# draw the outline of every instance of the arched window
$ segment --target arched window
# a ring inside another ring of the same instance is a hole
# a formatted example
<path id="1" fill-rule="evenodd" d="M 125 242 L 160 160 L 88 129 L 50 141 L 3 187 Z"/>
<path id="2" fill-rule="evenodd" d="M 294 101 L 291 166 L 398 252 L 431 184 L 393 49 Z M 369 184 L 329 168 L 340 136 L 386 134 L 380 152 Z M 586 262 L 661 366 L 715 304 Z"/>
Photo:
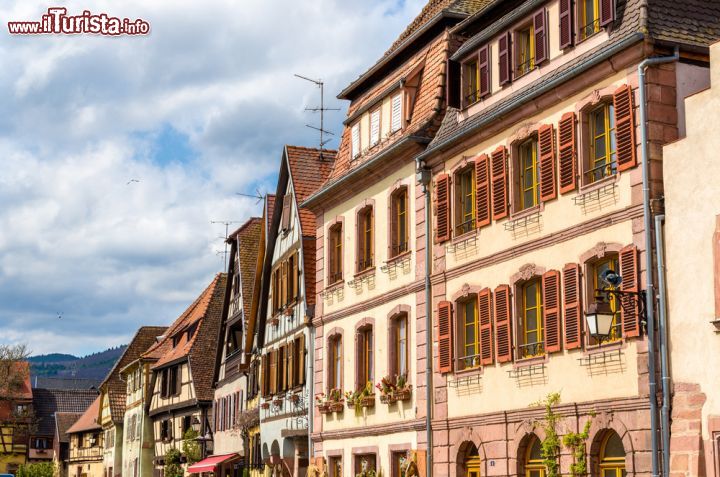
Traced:
<path id="1" fill-rule="evenodd" d="M 373 229 L 374 225 L 373 214 L 373 210 L 372 206 L 367 206 L 360 211 L 357 215 L 357 272 L 361 272 L 369 269 L 374 266 L 374 246 L 373 242 L 374 234 Z"/>
<path id="2" fill-rule="evenodd" d="M 408 227 L 408 187 L 402 187 L 393 193 L 391 197 L 391 242 L 390 259 L 407 252 L 409 248 Z"/>
<path id="3" fill-rule="evenodd" d="M 520 358 L 527 358 L 543 354 L 544 350 L 543 305 L 541 279 L 538 277 L 528 281 L 521 286 L 520 309 L 521 314 L 520 347 Z"/>
<path id="4" fill-rule="evenodd" d="M 406 382 L 408 377 L 409 351 L 409 343 L 408 320 L 407 313 L 401 313 L 391 318 L 391 349 L 389 350 L 390 360 L 390 374 L 393 379 L 397 376 L 404 375 Z"/>
<path id="5" fill-rule="evenodd" d="M 477 296 L 473 294 L 462 300 L 457 302 L 457 323 L 462 343 L 461 355 L 458 361 L 459 366 L 463 369 L 469 369 L 480 365 L 480 349 L 478 307 Z"/>
<path id="6" fill-rule="evenodd" d="M 615 114 L 614 107 L 612 102 L 604 102 L 588 113 L 589 143 L 589 161 L 586 180 L 586 183 L 591 183 L 616 174 L 617 170 L 615 118 Z"/>
<path id="7" fill-rule="evenodd" d="M 541 441 L 537 436 L 533 436 L 527 447 L 525 458 L 525 477 L 545 477 L 546 473 L 546 468 L 543 462 L 541 447 Z"/>
<path id="8" fill-rule="evenodd" d="M 329 359 L 328 384 L 328 394 L 334 389 L 342 389 L 342 337 L 339 333 L 330 337 L 328 341 L 328 355 Z"/>
<path id="9" fill-rule="evenodd" d="M 357 348 L 356 357 L 356 390 L 361 391 L 368 385 L 372 391 L 374 376 L 374 363 L 373 340 L 373 327 L 369 324 L 358 329 L 356 337 L 356 344 Z"/>
<path id="10" fill-rule="evenodd" d="M 625 451 L 621 440 L 617 433 L 613 431 L 609 431 L 603 439 L 600 451 L 600 477 L 625 477 L 626 473 L 625 468 Z"/>
<path id="11" fill-rule="evenodd" d="M 481 461 L 478 449 L 472 442 L 467 442 L 463 445 L 465 449 L 460 461 L 461 465 L 461 468 L 458 473 L 458 477 L 481 477 Z"/>
<path id="12" fill-rule="evenodd" d="M 328 246 L 329 269 L 328 272 L 328 284 L 333 284 L 342 280 L 343 275 L 342 260 L 342 247 L 343 240 L 342 223 L 338 222 L 330 227 L 329 231 Z"/>
<path id="13" fill-rule="evenodd" d="M 476 192 L 475 170 L 474 163 L 472 163 L 455 173 L 454 181 L 455 187 L 455 235 L 460 236 L 473 230 L 475 230 L 476 226 L 475 208 L 476 202 L 475 198 Z"/>

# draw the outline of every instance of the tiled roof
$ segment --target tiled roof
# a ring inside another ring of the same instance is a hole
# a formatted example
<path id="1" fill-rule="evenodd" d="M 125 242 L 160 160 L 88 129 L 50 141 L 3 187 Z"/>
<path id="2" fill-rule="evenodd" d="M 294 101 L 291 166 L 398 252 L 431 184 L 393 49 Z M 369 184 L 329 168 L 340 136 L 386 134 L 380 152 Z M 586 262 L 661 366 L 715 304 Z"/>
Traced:
<path id="1" fill-rule="evenodd" d="M 57 390 L 38 388 L 33 389 L 33 408 L 38 422 L 37 429 L 37 435 L 47 436 L 55 434 L 55 414 L 59 412 L 83 413 L 98 396 L 97 390 Z"/>
<path id="2" fill-rule="evenodd" d="M 269 228 L 273 216 L 276 198 L 275 194 L 266 194 L 266 201 L 265 208 L 266 206 L 265 220 L 265 224 L 266 228 Z"/>
<path id="3" fill-rule="evenodd" d="M 253 217 L 247 221 L 238 232 L 237 237 L 237 249 L 240 279 L 241 279 L 243 303 L 243 312 L 246 316 L 250 313 L 254 289 L 259 247 L 260 247 L 262 220 L 261 218 Z"/>
<path id="4" fill-rule="evenodd" d="M 121 356 L 115 364 L 101 385 L 101 390 L 108 393 L 110 403 L 111 417 L 114 423 L 122 423 L 124 417 L 126 401 L 126 385 L 120 376 L 120 371 L 128 365 L 136 360 L 146 351 L 157 342 L 157 337 L 163 334 L 167 329 L 167 327 L 161 326 L 146 326 L 139 329 Z"/>
<path id="5" fill-rule="evenodd" d="M 98 396 L 71 427 L 67 430 L 67 434 L 96 430 L 102 429 L 98 422 L 100 405 L 100 397 Z"/>
<path id="6" fill-rule="evenodd" d="M 189 362 L 196 398 L 200 400 L 213 400 L 212 386 L 215 360 L 214 351 L 218 342 L 223 303 L 225 294 L 227 279 L 227 274 L 221 273 L 216 275 L 212 282 L 183 314 L 170 326 L 162 340 L 154 344 L 143 356 L 150 359 L 158 359 L 152 369 L 158 369 L 167 364 L 185 359 Z M 185 331 L 192 324 L 197 324 L 196 330 L 188 342 Z M 183 333 L 178 343 L 173 347 L 173 336 L 179 333 Z"/>
<path id="7" fill-rule="evenodd" d="M 716 0 L 648 0 L 648 29 L 651 36 L 658 40 L 666 41 L 698 46 L 708 46 L 720 39 L 720 2 Z"/>
<path id="8" fill-rule="evenodd" d="M 36 376 L 31 380 L 34 388 L 54 389 L 77 390 L 86 390 L 99 387 L 100 381 L 95 379 L 78 378 L 50 377 Z"/>
<path id="9" fill-rule="evenodd" d="M 337 152 L 333 150 L 322 150 L 288 145 L 286 147 L 289 170 L 295 194 L 296 205 L 299 206 L 305 199 L 318 190 L 331 174 Z M 298 208 L 303 236 L 315 236 L 316 228 L 315 214 L 305 209 Z"/>
<path id="10" fill-rule="evenodd" d="M 56 435 L 60 442 L 66 443 L 69 442 L 69 437 L 67 433 L 68 429 L 82 416 L 82 413 L 60 412 L 55 413 L 56 431 Z"/>

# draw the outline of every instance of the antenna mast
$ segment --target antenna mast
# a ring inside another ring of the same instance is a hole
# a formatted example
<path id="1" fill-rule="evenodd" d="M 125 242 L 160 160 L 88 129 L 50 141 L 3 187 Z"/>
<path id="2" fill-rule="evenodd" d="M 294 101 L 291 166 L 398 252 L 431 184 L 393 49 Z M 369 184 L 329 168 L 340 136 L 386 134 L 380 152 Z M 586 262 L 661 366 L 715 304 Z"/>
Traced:
<path id="1" fill-rule="evenodd" d="M 213 220 L 209 223 L 214 224 L 220 224 L 225 225 L 224 250 L 225 251 L 217 251 L 216 254 L 224 256 L 223 261 L 224 259 L 225 270 L 227 270 L 228 248 L 227 239 L 229 235 L 229 226 L 232 224 L 237 224 L 241 222 L 237 221 L 231 221 Z M 223 239 L 223 237 L 219 235 L 218 239 Z"/>
<path id="2" fill-rule="evenodd" d="M 294 74 L 295 77 L 314 83 L 320 90 L 320 106 L 313 108 L 305 108 L 306 111 L 316 112 L 320 112 L 320 128 L 310 125 L 305 125 L 320 132 L 320 137 L 319 148 L 321 152 L 321 159 L 324 145 L 328 143 L 331 139 L 325 140 L 324 137 L 325 134 L 332 136 L 335 134 L 324 129 L 324 111 L 339 111 L 341 108 L 325 108 L 324 103 L 324 81 L 312 79 L 298 74 Z"/>

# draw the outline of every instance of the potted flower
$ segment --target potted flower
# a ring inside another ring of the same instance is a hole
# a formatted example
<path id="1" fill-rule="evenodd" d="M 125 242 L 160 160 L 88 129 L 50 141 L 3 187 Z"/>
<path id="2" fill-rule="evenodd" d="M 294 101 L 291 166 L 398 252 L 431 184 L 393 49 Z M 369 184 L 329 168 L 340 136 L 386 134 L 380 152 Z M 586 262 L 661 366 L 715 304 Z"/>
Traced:
<path id="1" fill-rule="evenodd" d="M 337 388 L 333 388 L 330 392 L 328 396 L 329 406 L 331 412 L 342 412 L 344 404 L 343 395 L 341 390 Z"/>
<path id="2" fill-rule="evenodd" d="M 384 376 L 381 380 L 375 387 L 380 391 L 380 401 L 385 404 L 391 404 L 396 402 L 395 392 L 396 388 L 395 384 L 390 376 Z"/>
<path id="3" fill-rule="evenodd" d="M 329 404 L 326 397 L 325 393 L 320 392 L 322 393 L 318 393 L 315 397 L 316 404 L 318 408 L 318 410 L 321 414 L 325 414 L 329 413 Z"/>
<path id="4" fill-rule="evenodd" d="M 396 389 L 395 393 L 398 401 L 404 401 L 409 400 L 412 394 L 412 385 L 407 383 L 407 376 L 404 374 L 397 376 L 396 385 Z"/>
<path id="5" fill-rule="evenodd" d="M 268 401 L 266 401 L 261 403 L 261 408 L 266 410 L 269 409 L 270 405 L 270 402 Z"/>
<path id="6" fill-rule="evenodd" d="M 372 383 L 368 382 L 364 388 L 354 391 L 347 391 L 345 394 L 348 409 L 354 408 L 357 414 L 362 414 L 362 408 L 373 407 L 375 404 L 375 393 L 373 392 Z"/>
<path id="7" fill-rule="evenodd" d="M 279 326 L 279 321 L 280 321 L 278 316 L 275 316 L 270 320 L 270 324 L 275 327 Z"/>

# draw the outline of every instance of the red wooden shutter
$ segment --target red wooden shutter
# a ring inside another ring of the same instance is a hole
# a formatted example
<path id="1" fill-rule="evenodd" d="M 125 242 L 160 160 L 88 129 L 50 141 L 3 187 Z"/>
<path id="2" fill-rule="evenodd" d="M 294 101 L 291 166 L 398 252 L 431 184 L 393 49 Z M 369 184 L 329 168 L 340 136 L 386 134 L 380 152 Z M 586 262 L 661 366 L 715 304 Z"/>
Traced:
<path id="1" fill-rule="evenodd" d="M 438 306 L 438 368 L 440 373 L 445 373 L 452 372 L 453 368 L 453 351 L 452 328 L 452 303 L 447 301 L 441 301 Z"/>
<path id="2" fill-rule="evenodd" d="M 306 378 L 306 356 L 305 339 L 305 335 L 300 335 L 299 339 L 298 348 L 298 357 L 297 361 L 298 373 L 298 384 L 305 384 Z"/>
<path id="3" fill-rule="evenodd" d="M 491 86 L 490 63 L 490 50 L 489 45 L 485 45 L 480 49 L 478 54 L 479 82 L 479 96 L 483 97 L 489 94 Z"/>
<path id="4" fill-rule="evenodd" d="M 559 143 L 559 152 L 558 156 L 559 168 L 560 193 L 566 193 L 575 190 L 577 186 L 577 165 L 576 142 L 576 117 L 574 112 L 568 112 L 563 115 L 560 120 L 558 129 Z"/>
<path id="5" fill-rule="evenodd" d="M 559 352 L 561 348 L 560 285 L 560 271 L 552 270 L 543 274 L 542 281 L 543 317 L 545 332 L 545 346 L 546 352 L 550 353 Z"/>
<path id="6" fill-rule="evenodd" d="M 436 242 L 440 243 L 450 239 L 450 203 L 449 199 L 450 191 L 450 177 L 446 174 L 441 174 L 436 181 Z"/>
<path id="7" fill-rule="evenodd" d="M 502 363 L 512 360 L 512 333 L 511 316 L 510 287 L 507 285 L 501 285 L 495 289 L 494 308 L 495 329 L 496 337 L 496 346 L 497 362 Z"/>
<path id="8" fill-rule="evenodd" d="M 489 157 L 485 154 L 481 154 L 475 161 L 476 195 L 476 204 L 477 226 L 479 228 L 490 224 L 491 220 L 491 203 L 490 180 L 490 170 Z"/>
<path id="9" fill-rule="evenodd" d="M 512 67 L 511 48 L 511 32 L 506 32 L 499 38 L 498 43 L 499 50 L 498 55 L 499 81 L 501 86 L 510 82 L 511 80 Z"/>
<path id="10" fill-rule="evenodd" d="M 540 199 L 543 201 L 548 201 L 557 197 L 555 165 L 555 151 L 554 130 L 552 125 L 543 125 L 539 128 L 538 135 L 538 140 L 540 156 Z"/>
<path id="11" fill-rule="evenodd" d="M 480 350 L 481 364 L 486 365 L 493 364 L 494 360 L 492 320 L 492 291 L 488 288 L 484 288 L 478 295 L 478 312 L 480 329 L 479 332 Z"/>
<path id="12" fill-rule="evenodd" d="M 446 81 L 446 85 L 447 107 L 460 108 L 461 86 L 461 81 L 460 77 L 461 73 L 461 66 L 459 62 L 448 59 L 446 70 L 447 74 Z"/>
<path id="13" fill-rule="evenodd" d="M 290 221 L 291 199 L 291 195 L 287 193 L 283 198 L 282 222 L 281 226 L 283 230 L 289 229 Z"/>
<path id="14" fill-rule="evenodd" d="M 600 0 L 600 26 L 606 26 L 610 24 L 614 21 L 615 13 L 615 0 Z"/>
<path id="15" fill-rule="evenodd" d="M 620 275 L 622 276 L 621 291 L 638 293 L 640 290 L 639 253 L 637 249 L 634 245 L 630 245 L 623 248 L 619 253 L 619 259 Z M 621 298 L 621 310 L 622 332 L 623 337 L 636 337 L 640 335 L 639 311 L 639 296 L 625 296 Z"/>
<path id="16" fill-rule="evenodd" d="M 565 349 L 571 349 L 580 348 L 582 344 L 581 336 L 582 324 L 581 287 L 581 279 L 580 266 L 577 264 L 567 264 L 563 269 L 563 300 L 564 332 L 564 343 Z"/>
<path id="17" fill-rule="evenodd" d="M 508 188 L 507 165 L 507 149 L 503 146 L 499 146 L 492 154 L 491 160 L 492 194 L 492 219 L 497 220 L 505 217 L 509 214 L 508 205 Z"/>
<path id="18" fill-rule="evenodd" d="M 560 0 L 559 5 L 560 15 L 559 13 L 560 43 L 560 48 L 564 49 L 573 45 L 573 17 L 572 0 Z"/>
<path id="19" fill-rule="evenodd" d="M 546 28 L 546 10 L 543 8 L 533 15 L 533 27 L 535 39 L 535 64 L 537 65 L 548 59 L 548 51 Z"/>
<path id="20" fill-rule="evenodd" d="M 637 165 L 635 134 L 635 126 L 632 88 L 628 85 L 623 85 L 614 92 L 613 97 L 613 102 L 615 115 L 616 137 L 617 161 L 617 171 L 624 171 Z"/>

